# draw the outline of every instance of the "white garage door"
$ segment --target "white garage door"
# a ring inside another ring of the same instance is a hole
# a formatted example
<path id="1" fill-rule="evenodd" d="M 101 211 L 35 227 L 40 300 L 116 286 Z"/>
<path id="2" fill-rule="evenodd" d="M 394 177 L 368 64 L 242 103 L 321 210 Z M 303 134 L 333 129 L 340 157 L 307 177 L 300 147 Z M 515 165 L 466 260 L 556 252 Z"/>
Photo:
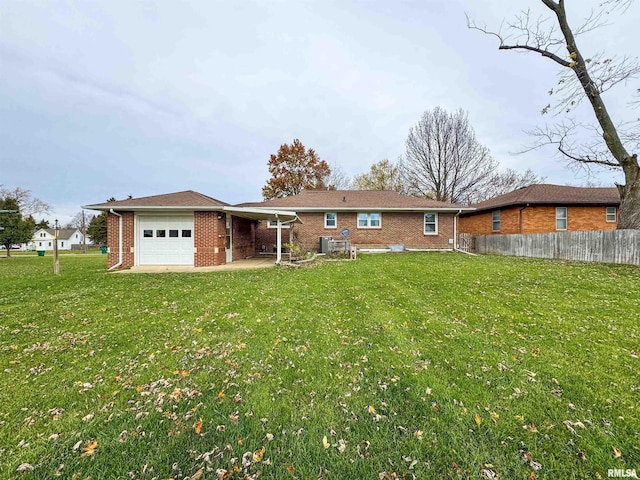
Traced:
<path id="1" fill-rule="evenodd" d="M 146 215 L 148 216 L 138 216 L 138 261 L 140 265 L 194 265 L 193 215 L 182 215 L 160 216 Z"/>

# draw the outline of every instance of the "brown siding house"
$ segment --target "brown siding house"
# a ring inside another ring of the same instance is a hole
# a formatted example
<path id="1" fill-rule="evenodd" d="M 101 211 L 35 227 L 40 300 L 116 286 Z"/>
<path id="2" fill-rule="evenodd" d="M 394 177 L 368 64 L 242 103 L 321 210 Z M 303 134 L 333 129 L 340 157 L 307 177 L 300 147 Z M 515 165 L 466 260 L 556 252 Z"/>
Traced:
<path id="1" fill-rule="evenodd" d="M 473 205 L 476 210 L 460 213 L 460 233 L 491 234 L 543 233 L 561 231 L 607 230 L 616 229 L 620 199 L 617 188 L 597 188 L 564 186 L 545 184 L 536 184 Z"/>

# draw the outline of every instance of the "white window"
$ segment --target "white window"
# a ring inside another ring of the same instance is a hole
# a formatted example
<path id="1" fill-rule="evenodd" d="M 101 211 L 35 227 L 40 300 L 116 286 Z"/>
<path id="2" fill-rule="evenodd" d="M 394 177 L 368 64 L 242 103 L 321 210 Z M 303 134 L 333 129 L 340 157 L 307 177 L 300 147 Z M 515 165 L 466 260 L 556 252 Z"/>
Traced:
<path id="1" fill-rule="evenodd" d="M 556 207 L 556 230 L 567 230 L 568 220 L 567 207 Z"/>
<path id="2" fill-rule="evenodd" d="M 438 235 L 438 213 L 424 213 L 424 235 Z"/>
<path id="3" fill-rule="evenodd" d="M 270 228 L 277 228 L 277 222 L 276 220 L 270 221 L 272 220 L 268 220 L 267 223 L 267 227 Z M 281 226 L 282 229 L 289 229 L 290 227 L 290 223 L 282 223 Z"/>
<path id="4" fill-rule="evenodd" d="M 325 228 L 337 228 L 337 214 L 334 212 L 326 212 L 324 218 L 325 219 L 324 224 Z"/>
<path id="5" fill-rule="evenodd" d="M 501 214 L 500 210 L 497 210 L 492 212 L 492 232 L 499 232 L 501 228 Z"/>
<path id="6" fill-rule="evenodd" d="M 606 222 L 608 222 L 612 223 L 617 221 L 617 216 L 616 207 L 606 207 Z"/>
<path id="7" fill-rule="evenodd" d="M 358 228 L 381 228 L 381 213 L 372 212 L 370 213 L 358 213 Z"/>

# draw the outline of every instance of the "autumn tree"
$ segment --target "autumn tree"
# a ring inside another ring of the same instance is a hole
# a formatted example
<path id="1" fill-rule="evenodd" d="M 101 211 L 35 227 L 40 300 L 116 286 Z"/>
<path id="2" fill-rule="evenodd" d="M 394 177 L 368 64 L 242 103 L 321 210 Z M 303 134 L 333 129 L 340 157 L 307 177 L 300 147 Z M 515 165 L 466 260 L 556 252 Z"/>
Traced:
<path id="1" fill-rule="evenodd" d="M 4 246 L 6 250 L 6 256 L 10 257 L 11 248 L 13 244 L 26 243 L 33 239 L 33 225 L 28 221 L 23 218 L 19 208 L 19 203 L 15 198 L 8 196 L 0 197 L 0 245 Z"/>
<path id="2" fill-rule="evenodd" d="M 355 176 L 353 182 L 354 188 L 358 190 L 391 190 L 404 193 L 405 189 L 401 175 L 401 168 L 398 164 L 391 162 L 387 159 L 384 159 L 371 166 L 369 171 Z"/>
<path id="3" fill-rule="evenodd" d="M 550 104 L 543 108 L 543 114 L 553 110 L 557 113 L 568 116 L 565 120 L 536 130 L 537 146 L 554 144 L 561 155 L 575 165 L 584 167 L 601 166 L 622 170 L 626 184 L 619 186 L 621 200 L 618 225 L 619 229 L 640 229 L 640 169 L 637 156 L 631 149 L 638 149 L 638 122 L 625 123 L 620 119 L 614 121 L 602 96 L 615 85 L 621 87 L 640 72 L 640 66 L 635 58 L 613 56 L 608 58 L 602 54 L 585 55 L 578 45 L 577 37 L 591 33 L 604 25 L 603 19 L 615 10 L 626 10 L 632 4 L 632 0 L 605 0 L 577 27 L 571 27 L 567 16 L 566 1 L 539 0 L 547 16 L 536 18 L 528 9 L 498 31 L 492 31 L 468 19 L 468 26 L 496 37 L 499 43 L 499 50 L 513 50 L 538 54 L 560 67 L 561 74 L 557 85 L 548 92 L 558 99 L 554 106 Z M 586 122 L 583 115 L 580 119 L 574 117 L 574 111 L 586 97 L 595 123 Z"/>
<path id="4" fill-rule="evenodd" d="M 405 185 L 409 194 L 429 197 L 443 202 L 470 203 L 477 191 L 483 189 L 489 182 L 497 167 L 497 163 L 492 157 L 488 148 L 479 142 L 465 112 L 461 110 L 451 114 L 438 106 L 434 109 L 426 111 L 418 123 L 410 129 L 406 144 L 403 175 Z"/>
<path id="5" fill-rule="evenodd" d="M 276 155 L 272 154 L 268 163 L 269 172 L 271 176 L 262 190 L 264 199 L 282 198 L 286 196 L 299 194 L 304 189 L 319 190 L 328 189 L 327 180 L 331 172 L 327 163 L 319 158 L 314 149 L 306 149 L 299 139 L 294 139 L 291 145 L 285 144 L 281 145 Z"/>

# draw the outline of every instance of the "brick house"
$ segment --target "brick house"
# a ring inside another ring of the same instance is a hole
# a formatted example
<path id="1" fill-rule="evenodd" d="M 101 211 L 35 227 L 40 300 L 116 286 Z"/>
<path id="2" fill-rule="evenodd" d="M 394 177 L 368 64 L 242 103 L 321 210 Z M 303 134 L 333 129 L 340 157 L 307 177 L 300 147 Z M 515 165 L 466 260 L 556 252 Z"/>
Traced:
<path id="1" fill-rule="evenodd" d="M 221 201 L 193 191 L 180 192 L 84 206 L 83 208 L 107 212 L 108 250 L 108 269 L 128 268 L 140 265 L 186 265 L 199 267 L 220 265 L 255 255 L 255 229 L 259 221 L 292 221 L 296 219 L 295 212 L 235 207 Z"/>
<path id="2" fill-rule="evenodd" d="M 459 229 L 460 233 L 484 234 L 525 234 L 564 231 L 609 230 L 617 228 L 618 211 L 620 200 L 617 188 L 602 188 L 576 187 L 545 184 L 536 184 L 513 191 L 473 205 L 474 210 L 461 212 Z"/>
<path id="3" fill-rule="evenodd" d="M 290 224 L 283 234 L 284 241 L 300 245 L 305 251 L 319 251 L 321 237 L 327 236 L 339 241 L 345 233 L 350 243 L 360 249 L 385 249 L 392 245 L 401 245 L 408 249 L 451 249 L 455 248 L 458 215 L 472 208 L 427 199 L 408 196 L 392 191 L 330 190 L 306 190 L 299 194 L 257 203 L 241 204 L 246 207 L 274 209 L 295 212 L 299 221 Z M 268 221 L 259 223 L 256 229 L 256 246 L 259 251 L 272 251 L 275 241 L 276 233 L 273 223 Z"/>
<path id="4" fill-rule="evenodd" d="M 357 248 L 386 248 L 393 244 L 412 249 L 455 249 L 458 215 L 471 208 L 402 195 L 392 191 L 304 191 L 299 195 L 257 203 L 248 203 L 234 206 L 194 191 L 174 193 L 88 205 L 82 208 L 107 212 L 108 246 L 108 269 L 128 268 L 140 265 L 186 265 L 199 267 L 220 265 L 259 254 L 276 252 L 276 263 L 280 261 L 283 243 L 294 242 L 309 251 L 318 251 L 321 236 L 339 239 L 344 235 Z"/>

